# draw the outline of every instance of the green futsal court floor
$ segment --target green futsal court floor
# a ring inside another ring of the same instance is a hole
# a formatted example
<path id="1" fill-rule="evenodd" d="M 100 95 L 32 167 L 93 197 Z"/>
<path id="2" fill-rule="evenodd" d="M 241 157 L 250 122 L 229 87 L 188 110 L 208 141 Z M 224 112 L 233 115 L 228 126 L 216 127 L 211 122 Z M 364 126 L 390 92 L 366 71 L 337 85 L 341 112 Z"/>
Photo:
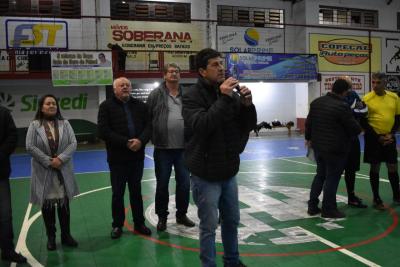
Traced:
<path id="1" fill-rule="evenodd" d="M 391 201 L 392 195 L 390 185 L 387 179 L 386 168 L 382 165 L 380 189 L 382 198 L 387 206 L 386 211 L 378 211 L 371 207 L 371 194 L 368 176 L 368 167 L 363 164 L 356 180 L 356 193 L 370 206 L 366 209 L 351 208 L 347 206 L 347 198 L 344 180 L 341 180 L 337 196 L 339 209 L 343 210 L 348 216 L 344 219 L 324 219 L 318 216 L 310 217 L 306 212 L 309 189 L 315 170 L 315 164 L 304 157 L 284 157 L 278 158 L 243 160 L 238 176 L 241 222 L 239 232 L 241 260 L 248 266 L 378 266 L 399 266 L 400 238 L 398 219 L 400 208 L 392 205 Z M 199 250 L 197 210 L 191 199 L 188 216 L 197 223 L 195 228 L 187 228 L 175 224 L 174 178 L 170 183 L 170 215 L 166 232 L 157 233 L 156 228 L 157 218 L 154 212 L 155 178 L 153 168 L 146 168 L 143 175 L 142 190 L 145 208 L 146 223 L 153 231 L 151 238 L 132 233 L 132 218 L 130 210 L 127 190 L 125 196 L 127 218 L 122 237 L 116 240 L 110 239 L 111 223 L 111 192 L 108 172 L 76 174 L 81 194 L 71 202 L 71 227 L 73 235 L 79 243 L 79 247 L 74 249 L 61 247 L 58 229 L 57 236 L 57 250 L 48 252 L 46 248 L 47 238 L 39 207 L 28 205 L 30 180 L 26 178 L 12 180 L 13 220 L 17 249 L 27 256 L 31 266 L 95 266 L 112 267 L 127 266 L 150 267 L 190 267 L 201 266 L 198 256 Z M 222 266 L 222 247 L 219 229 L 217 235 L 218 266 Z M 1 266 L 10 266 L 4 262 L 1 262 Z"/>

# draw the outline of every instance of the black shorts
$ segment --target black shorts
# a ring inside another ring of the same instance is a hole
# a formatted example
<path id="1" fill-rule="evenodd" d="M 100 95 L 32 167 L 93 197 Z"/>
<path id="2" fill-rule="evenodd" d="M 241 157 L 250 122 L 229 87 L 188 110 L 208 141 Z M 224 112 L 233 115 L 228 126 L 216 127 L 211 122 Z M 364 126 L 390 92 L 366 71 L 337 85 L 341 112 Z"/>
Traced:
<path id="1" fill-rule="evenodd" d="M 357 137 L 353 139 L 352 138 L 350 145 L 350 150 L 348 156 L 348 157 L 345 168 L 346 171 L 356 171 L 360 170 L 360 158 L 361 154 L 360 149 L 360 143 L 358 137 Z"/>
<path id="2" fill-rule="evenodd" d="M 383 162 L 394 164 L 398 162 L 397 157 L 397 150 L 396 139 L 394 136 L 394 142 L 390 144 L 384 146 L 378 142 L 377 138 L 371 135 L 366 133 L 364 136 L 365 140 L 364 159 L 365 163 L 375 164 Z"/>

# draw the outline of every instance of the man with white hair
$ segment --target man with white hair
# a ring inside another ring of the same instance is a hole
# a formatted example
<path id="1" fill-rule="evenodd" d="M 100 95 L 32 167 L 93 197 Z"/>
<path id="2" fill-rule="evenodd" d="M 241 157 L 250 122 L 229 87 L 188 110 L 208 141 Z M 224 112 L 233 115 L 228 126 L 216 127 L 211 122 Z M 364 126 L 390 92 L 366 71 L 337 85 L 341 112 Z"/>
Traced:
<path id="1" fill-rule="evenodd" d="M 132 98 L 130 94 L 132 89 L 131 83 L 125 76 L 114 80 L 113 86 L 114 90 L 114 96 L 102 102 L 99 108 L 98 119 L 98 128 L 100 136 L 106 143 L 107 159 L 109 165 L 112 191 L 112 215 L 113 219 L 112 226 L 111 238 L 116 239 L 121 237 L 125 218 L 124 195 L 126 184 L 128 184 L 130 199 L 130 204 L 132 211 L 135 231 L 144 235 L 151 235 L 151 230 L 146 227 L 143 212 L 143 202 L 141 192 L 141 181 L 143 173 L 144 163 L 144 148 L 149 139 L 149 125 L 147 105 L 139 100 Z"/>

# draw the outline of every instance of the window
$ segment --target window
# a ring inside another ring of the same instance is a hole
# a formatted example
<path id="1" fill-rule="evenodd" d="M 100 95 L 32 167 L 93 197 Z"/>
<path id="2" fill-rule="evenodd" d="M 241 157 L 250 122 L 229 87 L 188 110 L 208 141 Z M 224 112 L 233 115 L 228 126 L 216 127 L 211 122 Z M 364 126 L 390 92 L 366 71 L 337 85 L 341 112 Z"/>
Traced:
<path id="1" fill-rule="evenodd" d="M 0 13 L 9 16 L 15 15 L 20 16 L 36 16 L 67 17 L 77 18 L 81 17 L 81 0 L 18 0 L 12 1 L 4 0 L 0 0 Z"/>
<path id="2" fill-rule="evenodd" d="M 284 14 L 283 10 L 277 9 L 253 8 L 244 7 L 236 6 L 232 6 L 218 5 L 218 24 L 228 26 L 241 26 L 270 27 L 274 27 L 283 28 L 284 18 Z"/>
<path id="3" fill-rule="evenodd" d="M 161 2 L 152 2 L 141 1 L 139 2 L 131 0 L 130 1 L 110 0 L 111 8 L 111 15 L 112 19 L 119 19 L 144 20 L 164 21 L 185 22 L 189 22 L 191 18 L 190 5 L 185 3 Z"/>
<path id="4" fill-rule="evenodd" d="M 336 7 L 320 6 L 319 15 L 319 24 L 338 25 L 345 25 L 353 27 L 357 27 L 378 28 L 378 11 L 370 10 L 366 10 Z"/>

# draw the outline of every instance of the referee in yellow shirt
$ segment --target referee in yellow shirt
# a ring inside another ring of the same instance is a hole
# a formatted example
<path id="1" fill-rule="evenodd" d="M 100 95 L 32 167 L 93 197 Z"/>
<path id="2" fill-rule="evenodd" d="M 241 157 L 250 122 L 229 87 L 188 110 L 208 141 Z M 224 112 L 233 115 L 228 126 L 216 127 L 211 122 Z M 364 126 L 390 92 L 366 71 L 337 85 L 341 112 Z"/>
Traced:
<path id="1" fill-rule="evenodd" d="M 379 194 L 379 175 L 381 162 L 385 162 L 388 170 L 388 175 L 393 193 L 393 200 L 395 204 L 400 204 L 400 200 L 399 179 L 397 163 L 397 152 L 395 135 L 400 123 L 400 102 L 399 98 L 395 93 L 385 90 L 386 82 L 386 77 L 384 73 L 372 73 L 372 84 L 373 90 L 362 98 L 368 108 L 368 115 L 366 119 L 362 121 L 362 125 L 365 130 L 364 162 L 370 163 L 370 182 L 373 194 L 373 206 L 377 209 L 382 210 L 385 208 Z"/>

